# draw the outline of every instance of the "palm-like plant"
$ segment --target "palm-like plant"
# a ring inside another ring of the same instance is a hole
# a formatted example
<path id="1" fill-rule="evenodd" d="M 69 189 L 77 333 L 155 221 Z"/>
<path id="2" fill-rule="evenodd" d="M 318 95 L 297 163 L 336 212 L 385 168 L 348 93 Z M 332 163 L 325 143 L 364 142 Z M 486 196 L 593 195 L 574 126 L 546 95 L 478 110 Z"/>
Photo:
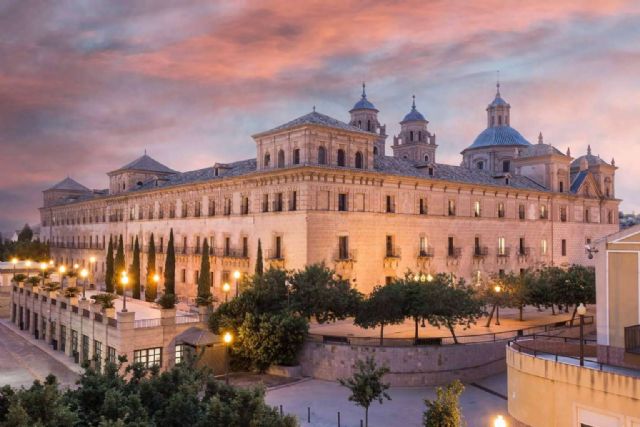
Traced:
<path id="1" fill-rule="evenodd" d="M 60 289 L 60 283 L 58 282 L 48 282 L 50 283 L 46 283 L 42 288 L 44 291 L 48 292 L 52 292 L 56 291 Z"/>
<path id="2" fill-rule="evenodd" d="M 40 282 L 40 278 L 37 276 L 30 276 L 32 277 L 28 277 L 25 281 L 25 283 L 34 286 L 38 286 Z"/>
<path id="3" fill-rule="evenodd" d="M 114 301 L 119 297 L 115 294 L 107 293 L 96 294 L 90 297 L 97 303 L 101 304 L 103 309 L 115 308 L 114 307 Z"/>
<path id="4" fill-rule="evenodd" d="M 13 277 L 13 281 L 18 284 L 23 283 L 27 278 L 27 276 L 25 274 L 19 273 Z"/>
<path id="5" fill-rule="evenodd" d="M 68 287 L 64 289 L 64 297 L 69 298 L 73 298 L 79 295 L 81 291 L 80 288 L 76 287 Z"/>

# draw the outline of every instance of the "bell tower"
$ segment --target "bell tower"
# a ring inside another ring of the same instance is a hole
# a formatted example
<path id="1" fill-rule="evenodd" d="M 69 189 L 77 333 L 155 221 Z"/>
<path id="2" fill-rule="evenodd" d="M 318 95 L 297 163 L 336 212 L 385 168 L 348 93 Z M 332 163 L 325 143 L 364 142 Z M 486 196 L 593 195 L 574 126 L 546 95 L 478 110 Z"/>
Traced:
<path id="1" fill-rule="evenodd" d="M 385 152 L 385 142 L 387 137 L 386 132 L 386 126 L 379 123 L 377 116 L 379 110 L 367 99 L 366 92 L 366 86 L 364 82 L 362 84 L 362 94 L 360 99 L 349 112 L 351 117 L 350 124 L 368 132 L 374 133 L 379 136 L 374 144 L 374 155 L 384 156 Z"/>
<path id="2" fill-rule="evenodd" d="M 420 112 L 416 108 L 414 94 L 411 110 L 403 119 L 400 123 L 401 129 L 399 136 L 394 136 L 394 140 L 392 148 L 394 157 L 410 160 L 422 163 L 436 163 L 436 149 L 437 147 L 435 134 L 431 134 L 427 128 L 428 122 Z"/>

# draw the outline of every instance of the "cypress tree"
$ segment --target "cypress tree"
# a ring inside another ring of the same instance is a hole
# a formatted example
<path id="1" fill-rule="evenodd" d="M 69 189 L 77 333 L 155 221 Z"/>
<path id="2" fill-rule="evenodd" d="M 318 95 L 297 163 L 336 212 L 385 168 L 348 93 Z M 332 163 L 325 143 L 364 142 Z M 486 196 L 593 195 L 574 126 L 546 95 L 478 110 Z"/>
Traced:
<path id="1" fill-rule="evenodd" d="M 136 235 L 134 246 L 132 265 L 131 270 L 132 278 L 131 282 L 132 290 L 132 297 L 135 299 L 140 299 L 140 250 L 138 238 Z"/>
<path id="2" fill-rule="evenodd" d="M 263 263 L 263 257 L 262 253 L 261 240 L 259 239 L 258 241 L 257 256 L 255 268 L 255 274 L 258 275 L 262 275 L 264 270 Z"/>
<path id="3" fill-rule="evenodd" d="M 113 279 L 115 283 L 116 292 L 120 295 L 123 294 L 122 290 L 122 286 L 120 283 L 120 278 L 121 274 L 125 271 L 125 259 L 124 255 L 123 238 L 120 234 L 119 238 L 117 250 L 115 257 L 114 264 L 114 274 Z"/>
<path id="4" fill-rule="evenodd" d="M 205 238 L 203 243 L 200 272 L 198 279 L 198 296 L 197 301 L 198 305 L 206 306 L 211 303 L 211 294 L 210 290 L 211 284 L 210 271 L 209 248 L 207 239 Z"/>
<path id="5" fill-rule="evenodd" d="M 114 293 L 114 265 L 113 248 L 113 244 L 112 240 L 110 236 L 106 258 L 106 263 L 105 284 L 107 293 Z"/>
<path id="6" fill-rule="evenodd" d="M 153 279 L 153 277 L 156 273 L 156 268 L 155 245 L 153 232 L 150 237 L 147 260 L 147 274 L 145 290 L 145 300 L 148 302 L 154 302 L 157 297 L 157 283 Z"/>
<path id="7" fill-rule="evenodd" d="M 174 244 L 173 231 L 171 228 L 167 250 L 165 266 L 164 275 L 164 295 L 170 295 L 175 296 L 175 255 Z"/>

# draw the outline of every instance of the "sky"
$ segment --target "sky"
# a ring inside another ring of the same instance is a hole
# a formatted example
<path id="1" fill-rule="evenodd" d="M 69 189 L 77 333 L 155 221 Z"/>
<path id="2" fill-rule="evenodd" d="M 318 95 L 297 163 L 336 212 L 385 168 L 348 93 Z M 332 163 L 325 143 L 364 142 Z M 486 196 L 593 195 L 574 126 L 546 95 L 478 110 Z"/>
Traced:
<path id="1" fill-rule="evenodd" d="M 439 162 L 460 164 L 460 153 L 486 126 L 486 107 L 495 94 L 496 71 L 500 70 L 501 94 L 511 104 L 511 124 L 533 143 L 541 131 L 546 142 L 575 157 L 586 153 L 588 145 L 605 160 L 616 160 L 616 196 L 622 199 L 622 211 L 640 211 L 640 166 L 640 3 L 636 1 L 390 1 L 241 1 L 149 0 L 78 1 L 0 0 L 0 232 L 38 221 L 43 191 L 68 175 L 90 188 L 108 188 L 107 174 L 146 152 L 157 160 L 181 172 L 224 162 L 256 157 L 252 135 L 316 110 L 347 122 L 348 111 L 359 98 L 362 81 L 366 81 L 368 98 L 380 110 L 379 119 L 394 136 L 415 95 L 417 108 L 429 120 L 429 130 L 437 135 Z"/>

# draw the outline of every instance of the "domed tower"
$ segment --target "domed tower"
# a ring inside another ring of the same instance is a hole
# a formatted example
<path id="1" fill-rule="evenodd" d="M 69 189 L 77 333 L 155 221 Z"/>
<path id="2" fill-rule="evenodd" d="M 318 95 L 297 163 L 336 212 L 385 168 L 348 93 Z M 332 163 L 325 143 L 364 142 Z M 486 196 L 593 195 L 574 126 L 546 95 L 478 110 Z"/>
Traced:
<path id="1" fill-rule="evenodd" d="M 406 115 L 401 122 L 401 130 L 399 135 L 394 137 L 394 142 L 392 147 L 394 157 L 398 158 L 402 158 L 418 162 L 435 163 L 436 159 L 435 156 L 437 147 L 435 134 L 431 134 L 427 129 L 428 122 L 420 112 L 416 108 L 414 94 L 411 111 Z"/>
<path id="2" fill-rule="evenodd" d="M 381 124 L 378 121 L 377 115 L 379 111 L 375 107 L 367 98 L 366 93 L 366 86 L 363 81 L 361 99 L 357 102 L 349 112 L 351 116 L 350 124 L 368 132 L 377 134 L 378 136 L 374 145 L 374 155 L 385 156 L 386 126 Z"/>
<path id="3" fill-rule="evenodd" d="M 487 106 L 487 128 L 481 132 L 471 145 L 462 151 L 463 159 L 462 165 L 474 169 L 486 170 L 495 175 L 514 172 L 513 160 L 520 149 L 532 146 L 515 128 L 511 127 L 510 114 L 510 106 L 500 95 L 500 82 L 496 84 L 497 90 L 494 100 Z"/>

